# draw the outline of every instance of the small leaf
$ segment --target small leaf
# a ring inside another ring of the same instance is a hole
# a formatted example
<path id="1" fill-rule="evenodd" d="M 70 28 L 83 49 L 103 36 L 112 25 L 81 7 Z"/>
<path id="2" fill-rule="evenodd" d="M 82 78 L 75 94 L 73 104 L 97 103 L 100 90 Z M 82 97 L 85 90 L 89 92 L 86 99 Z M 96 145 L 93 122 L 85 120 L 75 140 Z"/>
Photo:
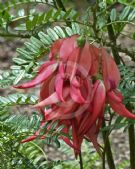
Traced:
<path id="1" fill-rule="evenodd" d="M 39 32 L 38 35 L 39 36 L 41 41 L 46 45 L 48 45 L 52 44 L 52 41 L 50 37 L 43 32 Z"/>
<path id="2" fill-rule="evenodd" d="M 14 86 L 15 85 L 23 78 L 25 74 L 25 70 L 21 70 L 17 77 L 16 78 L 14 82 Z"/>
<path id="3" fill-rule="evenodd" d="M 14 62 L 19 65 L 23 65 L 24 64 L 29 63 L 29 62 L 20 58 L 13 58 L 13 62 Z"/>
<path id="4" fill-rule="evenodd" d="M 110 15 L 110 17 L 111 21 L 115 21 L 116 20 L 117 14 L 116 9 L 112 9 Z"/>
<path id="5" fill-rule="evenodd" d="M 32 57 L 29 52 L 28 53 L 25 49 L 19 48 L 18 47 L 16 51 L 20 54 L 27 59 L 30 59 L 31 61 Z"/>
<path id="6" fill-rule="evenodd" d="M 65 38 L 65 34 L 61 27 L 57 26 L 55 26 L 54 29 L 57 34 L 58 34 L 60 38 Z"/>
<path id="7" fill-rule="evenodd" d="M 68 35 L 71 36 L 74 34 L 71 28 L 70 27 L 66 27 L 65 29 Z"/>
<path id="8" fill-rule="evenodd" d="M 55 41 L 55 40 L 59 39 L 58 35 L 57 34 L 53 29 L 49 28 L 48 30 L 47 28 L 47 32 L 51 39 Z"/>
<path id="9" fill-rule="evenodd" d="M 128 6 L 126 6 L 122 12 L 119 17 L 120 20 L 124 20 L 128 15 L 131 8 Z"/>
<path id="10" fill-rule="evenodd" d="M 129 13 L 128 20 L 131 21 L 135 18 L 135 9 L 133 9 L 132 12 Z"/>
<path id="11" fill-rule="evenodd" d="M 80 28 L 78 24 L 76 23 L 72 23 L 72 30 L 74 34 L 80 34 Z"/>

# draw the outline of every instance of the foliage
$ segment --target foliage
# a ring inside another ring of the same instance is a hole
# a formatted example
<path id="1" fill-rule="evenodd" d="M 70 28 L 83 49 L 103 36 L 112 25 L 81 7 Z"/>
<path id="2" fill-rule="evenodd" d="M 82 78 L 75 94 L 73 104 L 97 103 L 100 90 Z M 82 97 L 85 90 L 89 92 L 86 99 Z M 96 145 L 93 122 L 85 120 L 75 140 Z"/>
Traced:
<path id="1" fill-rule="evenodd" d="M 126 34 L 125 27 L 129 25 L 135 26 L 135 3 L 127 0 L 110 0 L 93 2 L 89 1 L 87 4 L 88 8 L 82 12 L 73 9 L 68 1 L 48 0 L 12 0 L 4 3 L 0 2 L 0 36 L 10 40 L 13 38 L 23 38 L 25 42 L 23 47 L 17 49 L 18 56 L 12 58 L 13 64 L 9 70 L 1 70 L 0 79 L 0 87 L 6 89 L 13 85 L 17 84 L 22 80 L 26 81 L 32 78 L 36 75 L 38 68 L 46 58 L 46 56 L 50 50 L 50 46 L 55 40 L 77 34 L 85 37 L 91 44 L 96 43 L 100 46 L 105 46 L 109 48 L 113 54 L 114 58 L 120 69 L 122 80 L 119 89 L 123 93 L 126 106 L 131 108 L 134 113 L 135 106 L 135 68 L 126 66 L 123 60 L 121 53 L 129 56 L 132 61 L 135 61 L 135 48 L 128 49 L 117 43 L 119 37 L 122 36 L 135 40 L 135 34 L 134 30 Z M 30 115 L 26 115 L 27 111 L 23 108 L 27 105 L 31 106 L 37 102 L 37 98 L 34 94 L 30 94 L 18 92 L 7 96 L 0 96 L 0 164 L 0 168 L 32 169 L 37 168 L 41 169 L 44 168 L 51 169 L 70 168 L 79 169 L 79 160 L 69 161 L 49 161 L 44 150 L 44 144 L 52 144 L 59 147 L 60 145 L 60 151 L 64 152 L 71 156 L 72 153 L 64 143 L 58 140 L 62 128 L 58 128 L 58 129 L 53 136 L 54 129 L 53 124 L 49 134 L 46 137 L 46 139 L 40 141 L 36 140 L 25 144 L 20 144 L 21 140 L 34 133 L 35 130 L 38 129 L 41 119 L 40 115 L 36 112 L 31 111 Z M 121 117 L 115 117 L 113 113 L 108 106 L 109 115 L 111 120 L 102 128 L 102 132 L 106 131 L 110 134 L 113 130 L 123 128 L 125 132 L 126 130 L 131 125 L 135 123 L 133 120 L 127 120 Z M 101 165 L 99 157 L 95 152 L 92 152 L 86 141 L 83 146 L 84 169 L 93 168 L 99 168 Z M 123 166 L 129 165 L 127 161 L 124 161 L 116 168 L 121 169 L 125 167 Z M 61 6 L 59 2 L 63 2 L 64 6 L 68 6 L 67 9 L 65 7 Z M 117 5 L 121 6 L 120 10 L 117 9 Z M 45 124 L 44 128 L 46 129 L 48 124 Z M 42 5 L 43 10 L 40 10 Z"/>

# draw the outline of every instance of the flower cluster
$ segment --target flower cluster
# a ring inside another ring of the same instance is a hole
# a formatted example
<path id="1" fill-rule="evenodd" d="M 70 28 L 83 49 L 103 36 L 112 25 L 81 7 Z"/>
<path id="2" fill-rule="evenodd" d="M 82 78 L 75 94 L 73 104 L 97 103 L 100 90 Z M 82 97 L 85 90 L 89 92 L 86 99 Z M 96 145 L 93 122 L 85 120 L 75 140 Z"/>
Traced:
<path id="1" fill-rule="evenodd" d="M 74 149 L 76 155 L 80 154 L 81 145 L 84 138 L 92 142 L 97 150 L 99 151 L 99 146 L 97 142 L 97 137 L 99 130 L 101 127 L 104 116 L 104 109 L 106 104 L 109 104 L 112 109 L 117 113 L 122 116 L 135 119 L 135 115 L 129 112 L 123 104 L 122 102 L 123 98 L 122 94 L 117 90 L 120 80 L 120 74 L 116 64 L 112 57 L 110 56 L 104 48 L 98 48 L 92 45 L 87 42 L 80 43 L 80 39 L 78 35 L 74 35 L 67 38 L 60 39 L 54 42 L 51 47 L 49 58 L 40 68 L 35 78 L 27 83 L 15 87 L 20 89 L 31 88 L 39 84 L 42 84 L 40 91 L 39 103 L 33 107 L 40 109 L 43 115 L 43 120 L 41 123 L 40 129 L 36 131 L 34 135 L 23 141 L 24 142 L 32 140 L 36 138 L 39 134 L 41 129 L 47 121 L 51 121 L 48 131 L 52 124 L 55 120 L 59 120 L 59 125 L 64 125 L 62 132 L 69 133 L 71 132 L 72 136 L 72 139 L 62 136 L 61 137 L 66 143 Z M 44 135 L 40 137 L 41 139 L 45 137 L 46 132 Z"/>

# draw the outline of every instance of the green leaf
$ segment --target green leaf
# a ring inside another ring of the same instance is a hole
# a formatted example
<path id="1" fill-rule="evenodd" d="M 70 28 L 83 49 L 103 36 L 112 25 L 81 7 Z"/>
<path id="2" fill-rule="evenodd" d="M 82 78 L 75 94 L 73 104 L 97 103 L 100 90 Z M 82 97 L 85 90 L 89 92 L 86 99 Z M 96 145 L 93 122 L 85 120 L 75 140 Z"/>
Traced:
<path id="1" fill-rule="evenodd" d="M 25 70 L 21 70 L 17 77 L 16 78 L 14 82 L 14 86 L 15 85 L 23 78 L 25 74 Z"/>
<path id="2" fill-rule="evenodd" d="M 110 15 L 110 17 L 111 21 L 115 21 L 117 17 L 117 13 L 116 9 L 112 9 Z"/>
<path id="3" fill-rule="evenodd" d="M 49 28 L 48 30 L 47 28 L 47 32 L 51 39 L 54 41 L 58 39 L 59 39 L 59 37 L 55 31 L 53 29 Z"/>
<path id="4" fill-rule="evenodd" d="M 19 48 L 17 48 L 16 51 L 25 58 L 28 59 L 30 59 L 31 61 L 32 58 L 29 52 L 28 53 L 25 49 Z"/>
<path id="5" fill-rule="evenodd" d="M 72 23 L 72 28 L 73 34 L 80 34 L 80 28 L 78 24 L 76 23 Z"/>
<path id="6" fill-rule="evenodd" d="M 50 37 L 43 32 L 39 32 L 38 35 L 39 36 L 41 41 L 46 45 L 48 45 L 52 44 L 52 41 Z"/>
<path id="7" fill-rule="evenodd" d="M 23 65 L 24 64 L 29 63 L 29 62 L 20 58 L 13 58 L 13 62 L 19 65 Z"/>
<path id="8" fill-rule="evenodd" d="M 65 29 L 67 34 L 70 36 L 72 36 L 74 34 L 71 28 L 70 27 L 66 27 Z"/>
<path id="9" fill-rule="evenodd" d="M 131 21 L 135 18 L 135 9 L 133 9 L 132 12 L 130 12 L 128 16 L 128 20 Z"/>
<path id="10" fill-rule="evenodd" d="M 29 42 L 25 42 L 24 44 L 27 48 L 28 49 L 35 54 L 38 54 L 39 50 L 40 49 L 36 46 L 34 46 L 36 45 Z"/>
<path id="11" fill-rule="evenodd" d="M 119 17 L 120 20 L 124 20 L 128 15 L 131 8 L 132 7 L 126 6 L 122 12 Z"/>
<path id="12" fill-rule="evenodd" d="M 61 27 L 57 26 L 55 26 L 54 29 L 56 33 L 57 33 L 60 38 L 65 38 L 66 35 L 65 34 Z"/>

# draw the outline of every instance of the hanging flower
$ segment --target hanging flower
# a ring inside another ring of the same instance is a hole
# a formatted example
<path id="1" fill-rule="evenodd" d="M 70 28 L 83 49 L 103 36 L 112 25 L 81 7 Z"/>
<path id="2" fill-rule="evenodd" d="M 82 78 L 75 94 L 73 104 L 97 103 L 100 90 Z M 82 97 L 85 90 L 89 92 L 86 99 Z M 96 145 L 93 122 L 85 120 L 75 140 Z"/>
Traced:
<path id="1" fill-rule="evenodd" d="M 135 115 L 129 112 L 123 104 L 122 102 L 123 98 L 122 94 L 117 90 L 120 80 L 120 74 L 118 69 L 112 57 L 108 54 L 104 48 L 100 49 L 94 46 L 89 44 L 88 42 L 78 43 L 79 35 L 73 35 L 73 36 L 55 41 L 52 45 L 49 56 L 49 60 L 44 63 L 40 68 L 35 78 L 27 83 L 14 87 L 22 89 L 35 87 L 36 85 L 41 84 L 39 103 L 33 107 L 40 109 L 43 115 L 43 120 L 39 129 L 34 135 L 27 139 L 22 142 L 30 141 L 34 139 L 39 135 L 40 131 L 44 125 L 48 121 L 52 121 L 47 129 L 48 132 L 51 126 L 54 121 L 59 120 L 59 125 L 63 125 L 65 126 L 62 130 L 62 132 L 69 133 L 71 130 L 72 136 L 72 140 L 62 135 L 61 137 L 66 143 L 74 149 L 76 157 L 80 152 L 81 146 L 83 139 L 87 139 L 93 143 L 98 152 L 100 151 L 99 146 L 97 140 L 98 133 L 101 127 L 104 114 L 105 103 L 108 103 L 115 112 L 124 117 L 131 118 L 135 119 Z M 41 139 L 45 138 L 46 132 L 44 135 L 40 137 Z"/>

